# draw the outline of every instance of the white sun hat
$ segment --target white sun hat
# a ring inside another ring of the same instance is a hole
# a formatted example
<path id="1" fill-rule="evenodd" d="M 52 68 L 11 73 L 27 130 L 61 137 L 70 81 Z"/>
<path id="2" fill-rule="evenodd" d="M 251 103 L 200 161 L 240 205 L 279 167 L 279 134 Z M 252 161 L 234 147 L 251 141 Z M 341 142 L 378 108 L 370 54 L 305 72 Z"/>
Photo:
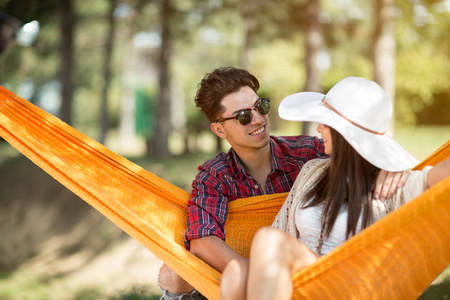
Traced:
<path id="1" fill-rule="evenodd" d="M 392 103 L 382 88 L 375 82 L 360 77 L 347 77 L 336 84 L 326 95 L 313 92 L 302 92 L 285 97 L 280 104 L 278 111 L 281 118 L 292 121 L 305 121 L 318 122 L 330 126 L 340 133 L 361 156 L 378 168 L 388 171 L 401 171 L 409 169 L 417 165 L 418 161 L 390 136 L 386 133 L 392 114 Z"/>

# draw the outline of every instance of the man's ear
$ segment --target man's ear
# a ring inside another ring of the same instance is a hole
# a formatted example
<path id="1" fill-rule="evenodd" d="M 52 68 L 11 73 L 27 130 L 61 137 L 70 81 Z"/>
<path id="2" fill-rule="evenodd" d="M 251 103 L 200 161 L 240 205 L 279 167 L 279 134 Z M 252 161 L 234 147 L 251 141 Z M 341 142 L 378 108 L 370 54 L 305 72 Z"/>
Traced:
<path id="1" fill-rule="evenodd" d="M 219 137 L 223 139 L 224 139 L 228 136 L 227 135 L 222 124 L 218 123 L 211 123 L 211 125 L 210 126 L 212 131 Z"/>

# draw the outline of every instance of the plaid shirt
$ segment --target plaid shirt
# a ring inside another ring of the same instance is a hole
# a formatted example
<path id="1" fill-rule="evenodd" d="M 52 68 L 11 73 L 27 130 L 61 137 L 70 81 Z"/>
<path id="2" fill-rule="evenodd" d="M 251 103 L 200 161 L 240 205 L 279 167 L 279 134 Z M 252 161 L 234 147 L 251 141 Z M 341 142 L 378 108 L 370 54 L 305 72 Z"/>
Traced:
<path id="1" fill-rule="evenodd" d="M 199 172 L 192 184 L 192 197 L 188 203 L 188 227 L 185 237 L 185 247 L 189 249 L 189 240 L 214 235 L 225 241 L 224 223 L 226 222 L 229 202 L 237 199 L 266 194 L 264 190 L 254 178 L 245 171 L 235 151 L 231 148 L 227 153 L 221 153 L 198 168 Z M 316 137 L 302 136 L 281 137 L 271 136 L 270 142 L 272 147 L 272 170 L 266 181 L 267 194 L 289 192 L 302 166 L 311 159 L 327 157 L 324 152 L 323 142 Z"/>

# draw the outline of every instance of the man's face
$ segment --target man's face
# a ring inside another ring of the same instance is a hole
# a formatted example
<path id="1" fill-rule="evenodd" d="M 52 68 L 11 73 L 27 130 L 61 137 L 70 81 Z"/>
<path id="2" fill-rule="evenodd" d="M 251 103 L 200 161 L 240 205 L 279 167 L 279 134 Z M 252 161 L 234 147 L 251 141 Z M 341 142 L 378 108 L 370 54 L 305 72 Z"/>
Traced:
<path id="1" fill-rule="evenodd" d="M 251 122 L 247 125 L 241 125 L 238 120 L 234 119 L 216 123 L 212 123 L 218 126 L 214 132 L 222 138 L 225 138 L 235 150 L 239 152 L 240 149 L 259 149 L 269 145 L 269 122 L 268 115 L 261 115 L 257 110 L 252 110 L 253 118 Z M 224 113 L 222 114 L 221 118 L 226 118 L 235 116 L 240 112 L 245 109 L 253 108 L 260 98 L 258 96 L 250 87 L 246 86 L 241 88 L 238 92 L 233 93 L 223 98 L 222 105 L 225 109 Z M 216 130 L 219 129 L 219 134 Z"/>

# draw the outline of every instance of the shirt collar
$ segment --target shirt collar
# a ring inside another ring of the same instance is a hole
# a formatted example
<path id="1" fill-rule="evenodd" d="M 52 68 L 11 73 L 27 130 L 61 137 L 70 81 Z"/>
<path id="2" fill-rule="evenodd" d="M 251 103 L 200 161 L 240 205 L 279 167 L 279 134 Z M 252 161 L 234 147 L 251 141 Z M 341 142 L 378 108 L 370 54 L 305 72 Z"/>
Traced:
<path id="1" fill-rule="evenodd" d="M 230 154 L 234 171 L 235 174 L 238 179 L 243 180 L 246 176 L 247 178 L 247 174 L 237 154 L 233 148 L 230 149 Z"/>
<path id="2" fill-rule="evenodd" d="M 270 141 L 272 149 L 272 168 L 274 169 L 278 169 L 282 171 L 288 172 L 291 170 L 283 152 L 281 148 L 278 143 L 276 143 L 271 137 Z"/>
<path id="3" fill-rule="evenodd" d="M 270 137 L 270 143 L 272 151 L 272 170 L 277 169 L 287 172 L 291 170 L 286 160 L 283 152 L 278 144 Z M 236 152 L 231 147 L 230 152 L 231 158 L 234 166 L 234 170 L 236 175 L 238 179 L 243 179 L 248 176 Z"/>

